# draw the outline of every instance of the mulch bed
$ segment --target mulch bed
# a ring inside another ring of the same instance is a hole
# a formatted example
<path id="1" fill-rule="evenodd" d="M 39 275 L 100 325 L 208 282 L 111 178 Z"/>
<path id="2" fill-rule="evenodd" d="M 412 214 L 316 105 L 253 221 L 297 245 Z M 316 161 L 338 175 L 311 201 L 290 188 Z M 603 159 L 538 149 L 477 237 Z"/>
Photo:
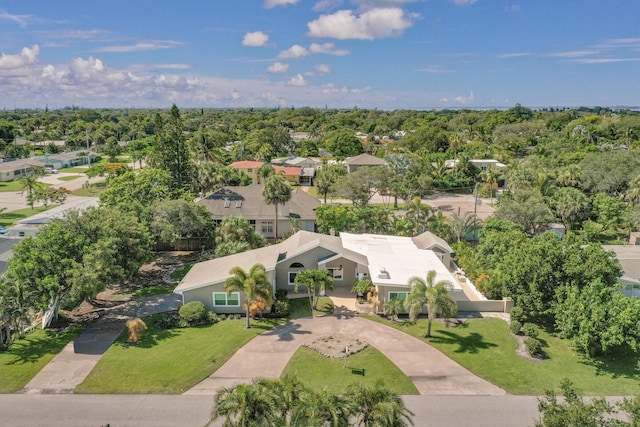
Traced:
<path id="1" fill-rule="evenodd" d="M 369 344 L 359 338 L 350 336 L 338 335 L 331 335 L 318 337 L 312 341 L 304 345 L 327 358 L 340 358 L 345 357 L 345 350 L 348 345 L 350 355 L 356 354 L 369 346 Z"/>

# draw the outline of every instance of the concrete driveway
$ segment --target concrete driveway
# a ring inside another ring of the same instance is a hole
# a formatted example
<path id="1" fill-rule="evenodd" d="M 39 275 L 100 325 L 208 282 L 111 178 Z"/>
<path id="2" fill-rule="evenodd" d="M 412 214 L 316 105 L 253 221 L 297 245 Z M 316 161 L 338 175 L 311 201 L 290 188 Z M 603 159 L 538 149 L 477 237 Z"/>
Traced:
<path id="1" fill-rule="evenodd" d="M 279 377 L 288 362 L 298 347 L 322 335 L 350 335 L 359 337 L 378 349 L 411 379 L 421 395 L 505 395 L 504 390 L 474 375 L 426 343 L 413 337 L 382 324 L 358 317 L 349 311 L 342 311 L 334 315 L 321 317 L 296 319 L 262 334 L 245 345 L 221 367 L 209 377 L 184 394 L 190 395 L 195 394 L 215 394 L 220 388 L 251 381 L 255 377 Z"/>

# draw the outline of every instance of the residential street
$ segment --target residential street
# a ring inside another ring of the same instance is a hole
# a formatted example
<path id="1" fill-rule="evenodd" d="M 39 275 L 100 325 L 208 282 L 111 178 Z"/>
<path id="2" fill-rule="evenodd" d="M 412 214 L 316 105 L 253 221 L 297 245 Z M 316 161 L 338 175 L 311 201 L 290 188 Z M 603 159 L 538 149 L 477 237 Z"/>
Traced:
<path id="1" fill-rule="evenodd" d="M 108 425 L 112 427 L 201 427 L 207 425 L 213 406 L 213 396 L 207 395 L 36 395 L 14 394 L 10 395 L 0 395 L 0 425 L 4 427 L 99 427 Z M 531 426 L 538 415 L 536 396 L 523 396 L 503 395 L 499 396 L 404 396 L 405 403 L 415 415 L 414 422 L 416 427 L 466 426 L 481 427 L 520 427 Z M 210 426 L 222 426 L 222 420 L 218 420 Z"/>

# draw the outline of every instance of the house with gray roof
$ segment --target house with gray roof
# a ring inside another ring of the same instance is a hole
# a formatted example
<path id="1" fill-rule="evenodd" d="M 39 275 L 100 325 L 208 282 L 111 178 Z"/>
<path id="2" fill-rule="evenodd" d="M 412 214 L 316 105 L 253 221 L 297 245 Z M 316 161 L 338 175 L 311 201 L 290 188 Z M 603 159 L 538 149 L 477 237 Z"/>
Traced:
<path id="1" fill-rule="evenodd" d="M 224 187 L 205 197 L 198 202 L 207 208 L 217 223 L 232 215 L 240 215 L 247 219 L 255 228 L 258 233 L 269 239 L 274 240 L 275 207 L 266 203 L 262 196 L 263 184 L 253 184 L 248 186 L 232 186 Z M 314 231 L 316 216 L 315 210 L 320 204 L 319 200 L 300 189 L 294 189 L 291 198 L 285 205 L 278 205 L 278 239 L 291 232 L 291 221 L 296 220 L 299 230 Z"/>
<path id="2" fill-rule="evenodd" d="M 617 259 L 621 264 L 623 271 L 623 275 L 618 280 L 621 284 L 623 286 L 622 291 L 625 295 L 632 297 L 640 297 L 640 245 L 603 245 L 603 249 L 614 252 Z"/>
<path id="3" fill-rule="evenodd" d="M 366 153 L 364 153 L 357 156 L 347 158 L 345 161 L 347 168 L 348 173 L 354 173 L 358 168 L 367 166 L 370 167 L 379 166 L 383 166 L 388 165 L 386 161 Z"/>
<path id="4" fill-rule="evenodd" d="M 30 175 L 34 167 L 45 167 L 45 163 L 34 159 L 18 159 L 16 160 L 7 160 L 0 162 L 0 182 L 7 182 L 22 178 Z"/>
<path id="5" fill-rule="evenodd" d="M 427 242 L 438 242 L 427 235 L 416 240 L 409 237 L 343 233 L 339 237 L 304 231 L 300 231 L 287 239 L 274 245 L 195 264 L 173 291 L 182 296 L 183 302 L 202 301 L 209 310 L 221 313 L 240 313 L 245 302 L 243 293 L 239 292 L 227 295 L 224 289 L 224 281 L 230 277 L 229 271 L 234 267 L 240 267 L 247 271 L 256 263 L 263 264 L 274 292 L 279 288 L 294 292 L 296 274 L 306 269 L 329 271 L 334 280 L 334 287 L 348 291 L 358 279 L 370 278 L 375 286 L 381 306 L 392 298 L 404 298 L 409 292 L 408 280 L 413 276 L 426 277 L 428 271 L 436 270 L 436 281 L 447 280 L 453 284 L 451 295 L 457 300 L 464 301 L 468 299 L 459 283 L 439 256 L 433 250 L 419 247 Z"/>

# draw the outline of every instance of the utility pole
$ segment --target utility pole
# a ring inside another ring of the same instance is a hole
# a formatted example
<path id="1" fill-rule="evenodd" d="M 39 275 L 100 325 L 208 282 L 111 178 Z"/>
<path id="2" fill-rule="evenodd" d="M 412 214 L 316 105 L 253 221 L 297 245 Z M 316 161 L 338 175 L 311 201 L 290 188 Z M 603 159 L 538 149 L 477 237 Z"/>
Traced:
<path id="1" fill-rule="evenodd" d="M 477 242 L 477 216 L 478 196 L 478 183 L 476 183 L 474 189 L 475 200 L 474 201 L 474 242 Z"/>
<path id="2" fill-rule="evenodd" d="M 87 154 L 87 164 L 89 168 L 90 166 L 90 154 L 91 156 L 90 148 L 88 132 L 88 129 L 86 129 L 86 136 Z"/>

